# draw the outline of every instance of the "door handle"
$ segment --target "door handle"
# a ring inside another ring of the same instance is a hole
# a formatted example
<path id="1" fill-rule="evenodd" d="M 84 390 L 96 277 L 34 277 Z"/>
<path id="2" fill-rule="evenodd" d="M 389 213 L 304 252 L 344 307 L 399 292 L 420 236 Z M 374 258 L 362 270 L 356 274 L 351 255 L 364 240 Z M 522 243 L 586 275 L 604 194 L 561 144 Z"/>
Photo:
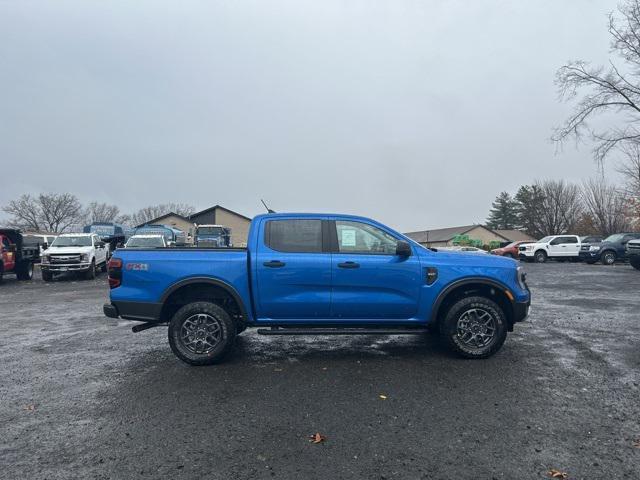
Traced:
<path id="1" fill-rule="evenodd" d="M 285 263 L 280 261 L 274 260 L 274 261 L 265 262 L 262 264 L 266 267 L 273 268 L 280 268 L 285 266 Z"/>
<path id="2" fill-rule="evenodd" d="M 361 266 L 357 263 L 352 261 L 346 261 L 348 262 L 339 263 L 338 266 L 340 268 L 344 268 L 351 269 L 358 268 Z"/>

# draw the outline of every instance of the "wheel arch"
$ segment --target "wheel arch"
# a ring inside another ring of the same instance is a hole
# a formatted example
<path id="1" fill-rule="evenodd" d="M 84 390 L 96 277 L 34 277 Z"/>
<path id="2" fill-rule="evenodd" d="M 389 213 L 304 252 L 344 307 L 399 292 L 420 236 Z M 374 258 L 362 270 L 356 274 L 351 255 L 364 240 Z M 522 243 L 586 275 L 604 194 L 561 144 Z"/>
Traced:
<path id="1" fill-rule="evenodd" d="M 245 324 L 248 320 L 247 310 L 240 295 L 234 287 L 226 282 L 212 277 L 200 276 L 183 279 L 173 284 L 164 291 L 160 299 L 162 305 L 160 315 L 160 321 L 164 322 L 168 321 L 179 308 L 184 305 L 196 301 L 213 301 L 223 307 L 231 309 L 230 315 L 238 319 Z"/>
<path id="2" fill-rule="evenodd" d="M 503 310 L 507 318 L 508 330 L 513 331 L 514 315 L 513 295 L 510 291 L 507 286 L 498 281 L 483 277 L 472 277 L 454 281 L 449 284 L 439 293 L 433 306 L 431 319 L 439 325 L 451 305 L 461 298 L 467 297 L 474 294 L 484 296 L 496 302 Z"/>

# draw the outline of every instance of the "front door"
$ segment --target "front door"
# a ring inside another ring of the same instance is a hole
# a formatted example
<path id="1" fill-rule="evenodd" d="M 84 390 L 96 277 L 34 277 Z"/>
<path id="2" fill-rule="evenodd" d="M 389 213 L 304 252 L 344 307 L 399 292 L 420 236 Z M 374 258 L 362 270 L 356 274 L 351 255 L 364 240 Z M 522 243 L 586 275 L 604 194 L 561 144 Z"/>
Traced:
<path id="1" fill-rule="evenodd" d="M 337 220 L 331 223 L 330 234 L 333 238 L 332 270 L 333 274 L 331 312 L 333 319 L 368 320 L 405 320 L 413 318 L 417 313 L 421 284 L 421 266 L 417 256 L 401 257 L 396 255 L 396 247 L 398 240 L 390 233 L 375 225 L 359 221 L 349 221 Z"/>
<path id="2" fill-rule="evenodd" d="M 288 219 L 272 219 L 262 223 L 259 233 L 260 239 L 256 259 L 256 278 L 259 321 L 280 320 L 317 320 L 328 319 L 330 314 L 331 278 L 331 253 L 323 251 L 323 222 L 326 229 L 326 222 L 317 218 L 303 219 L 297 218 Z"/>

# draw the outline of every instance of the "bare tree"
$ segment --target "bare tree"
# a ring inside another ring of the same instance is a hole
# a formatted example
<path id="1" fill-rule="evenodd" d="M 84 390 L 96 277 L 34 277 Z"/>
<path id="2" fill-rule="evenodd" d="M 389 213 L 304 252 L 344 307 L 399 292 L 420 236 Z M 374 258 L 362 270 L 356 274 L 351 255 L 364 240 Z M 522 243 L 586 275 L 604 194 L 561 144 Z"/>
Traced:
<path id="1" fill-rule="evenodd" d="M 45 193 L 36 197 L 26 194 L 15 200 L 9 202 L 2 210 L 12 216 L 10 224 L 17 227 L 37 231 L 45 231 L 57 233 L 63 232 L 82 220 L 83 213 L 82 206 L 76 196 L 68 193 L 59 194 L 55 193 Z"/>
<path id="2" fill-rule="evenodd" d="M 187 217 L 195 212 L 195 208 L 191 205 L 180 203 L 169 203 L 152 206 L 149 206 L 141 209 L 131 215 L 131 223 L 134 225 L 140 225 L 151 221 L 163 215 L 170 213 L 175 213 Z"/>
<path id="3" fill-rule="evenodd" d="M 105 203 L 91 202 L 88 205 L 85 211 L 86 223 L 101 222 L 117 222 L 119 215 L 119 208 L 115 205 L 110 205 Z"/>
<path id="4" fill-rule="evenodd" d="M 613 12 L 609 16 L 608 26 L 611 37 L 611 51 L 621 59 L 624 69 L 620 68 L 611 60 L 608 66 L 592 66 L 588 63 L 580 60 L 569 63 L 558 70 L 556 80 L 561 98 L 568 101 L 575 100 L 579 91 L 584 95 L 576 102 L 575 109 L 563 125 L 557 128 L 552 138 L 559 143 L 569 138 L 582 139 L 585 135 L 595 142 L 594 157 L 601 162 L 615 147 L 620 147 L 640 141 L 640 0 L 624 0 L 618 7 L 619 19 Z M 590 122 L 595 116 L 610 114 L 607 118 L 606 126 L 596 130 L 590 126 Z"/>
<path id="5" fill-rule="evenodd" d="M 579 221 L 582 210 L 580 190 L 578 186 L 573 184 L 568 183 L 563 180 L 557 181 L 546 180 L 544 181 L 536 181 L 535 186 L 539 190 L 541 197 L 541 201 L 537 223 L 536 230 L 545 235 L 559 234 L 571 232 Z"/>
<path id="6" fill-rule="evenodd" d="M 624 177 L 626 189 L 627 194 L 640 200 L 640 143 L 635 142 L 626 144 L 623 149 L 624 160 L 618 167 L 618 172 Z"/>
<path id="7" fill-rule="evenodd" d="M 619 232 L 631 230 L 631 220 L 629 214 L 629 205 L 628 196 L 612 185 L 607 183 L 603 176 L 595 179 L 589 179 L 583 183 L 582 194 L 582 199 L 586 213 L 591 217 L 594 226 L 601 235 L 606 236 Z"/>

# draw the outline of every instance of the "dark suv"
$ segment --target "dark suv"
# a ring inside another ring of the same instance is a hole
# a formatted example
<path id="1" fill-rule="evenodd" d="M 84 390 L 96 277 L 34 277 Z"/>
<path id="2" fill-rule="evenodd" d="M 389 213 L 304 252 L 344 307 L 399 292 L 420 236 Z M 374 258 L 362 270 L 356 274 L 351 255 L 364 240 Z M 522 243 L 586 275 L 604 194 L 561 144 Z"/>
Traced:
<path id="1" fill-rule="evenodd" d="M 624 260 L 626 256 L 625 250 L 627 242 L 631 240 L 640 239 L 640 233 L 620 233 L 611 235 L 598 244 L 582 244 L 579 256 L 583 260 L 589 264 L 593 264 L 600 261 L 605 265 L 611 265 L 620 260 Z"/>
<path id="2" fill-rule="evenodd" d="M 635 269 L 640 270 L 640 240 L 632 240 L 627 243 L 626 248 L 626 253 L 630 263 Z"/>

